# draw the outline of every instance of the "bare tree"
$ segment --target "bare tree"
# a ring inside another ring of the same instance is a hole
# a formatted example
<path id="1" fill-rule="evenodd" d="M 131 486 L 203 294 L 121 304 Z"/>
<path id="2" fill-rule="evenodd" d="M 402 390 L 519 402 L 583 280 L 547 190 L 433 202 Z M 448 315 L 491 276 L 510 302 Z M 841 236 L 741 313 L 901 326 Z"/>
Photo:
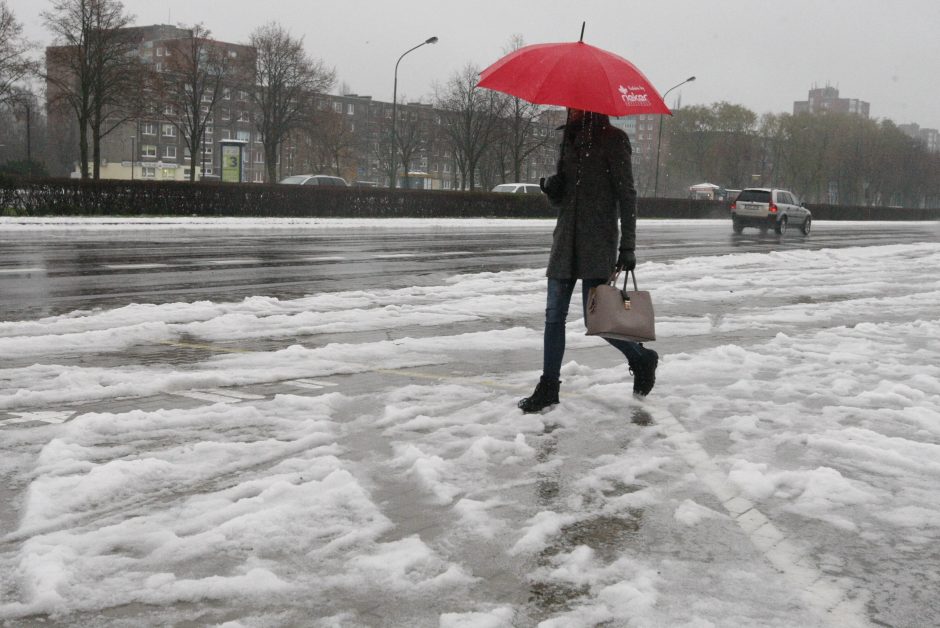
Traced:
<path id="1" fill-rule="evenodd" d="M 167 43 L 166 68 L 159 74 L 158 87 L 163 99 L 171 108 L 163 108 L 163 118 L 176 127 L 193 159 L 189 180 L 194 182 L 196 173 L 196 156 L 201 155 L 207 128 L 228 84 L 234 82 L 234 75 L 239 65 L 234 62 L 238 57 L 239 51 L 231 50 L 223 44 L 211 39 L 211 32 L 203 24 L 195 24 L 190 29 L 190 37 L 183 39 L 178 39 Z"/>
<path id="2" fill-rule="evenodd" d="M 409 172 L 414 159 L 428 148 L 430 139 L 429 120 L 429 105 L 423 105 L 419 103 L 409 103 L 411 104 L 399 107 L 397 129 L 395 136 L 397 145 L 398 161 L 404 166 L 403 188 L 410 188 Z"/>
<path id="3" fill-rule="evenodd" d="M 443 129 L 450 141 L 461 176 L 461 189 L 471 189 L 475 187 L 476 170 L 484 153 L 491 148 L 505 103 L 505 99 L 495 91 L 477 88 L 479 69 L 470 63 L 461 70 L 454 73 L 444 87 L 437 90 L 437 106 L 443 113 Z"/>
<path id="4" fill-rule="evenodd" d="M 72 110 L 78 124 L 81 178 L 88 178 L 89 148 L 89 134 L 91 135 L 94 178 L 100 177 L 100 143 L 102 138 L 130 116 L 127 97 L 142 92 L 132 87 L 141 77 L 138 57 L 134 53 L 139 37 L 127 27 L 132 19 L 118 0 L 53 0 L 52 9 L 42 14 L 47 27 L 53 32 L 57 46 L 47 50 L 45 77 L 53 106 L 60 104 Z"/>
<path id="5" fill-rule="evenodd" d="M 503 140 L 500 144 L 505 151 L 505 155 L 514 182 L 522 181 L 523 166 L 530 156 L 555 138 L 549 134 L 540 134 L 540 119 L 543 108 L 517 97 L 508 96 L 505 105 L 505 116 L 501 130 Z M 503 52 L 508 54 L 521 48 L 526 44 L 521 34 L 513 34 Z"/>
<path id="6" fill-rule="evenodd" d="M 18 22 L 5 0 L 0 0 L 0 104 L 17 94 L 16 84 L 31 74 L 35 68 L 35 64 L 25 56 L 31 45 L 24 38 L 22 34 L 22 24 Z"/>
<path id="7" fill-rule="evenodd" d="M 308 145 L 312 147 L 315 160 L 315 168 L 319 171 L 328 167 L 336 176 L 343 176 L 343 164 L 349 160 L 354 153 L 359 141 L 350 121 L 346 120 L 342 114 L 329 110 L 324 110 L 305 117 L 300 130 L 308 140 Z"/>
<path id="8" fill-rule="evenodd" d="M 322 61 L 309 58 L 305 51 L 302 38 L 295 38 L 279 24 L 273 22 L 255 29 L 250 36 L 250 45 L 255 48 L 257 57 L 250 70 L 251 83 L 247 88 L 259 112 L 254 125 L 262 136 L 269 181 L 277 181 L 277 157 L 280 143 L 299 123 L 304 111 L 312 108 L 314 93 L 327 93 L 335 81 L 335 70 L 327 68 Z"/>

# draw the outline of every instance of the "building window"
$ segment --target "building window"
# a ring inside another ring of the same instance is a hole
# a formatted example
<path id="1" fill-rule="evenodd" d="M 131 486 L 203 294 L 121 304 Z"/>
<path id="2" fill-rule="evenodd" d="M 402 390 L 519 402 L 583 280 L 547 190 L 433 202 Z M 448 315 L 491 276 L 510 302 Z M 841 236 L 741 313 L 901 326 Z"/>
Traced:
<path id="1" fill-rule="evenodd" d="M 342 113 L 342 103 L 338 102 L 334 102 L 333 104 L 333 108 L 334 112 L 341 113 Z"/>
<path id="2" fill-rule="evenodd" d="M 211 157 L 213 153 L 213 147 L 212 145 L 207 143 L 208 144 L 203 144 L 202 149 L 202 155 L 207 156 Z"/>
<path id="3" fill-rule="evenodd" d="M 156 56 L 160 57 L 164 56 L 164 51 L 166 50 L 162 47 L 157 47 L 156 50 Z"/>
<path id="4" fill-rule="evenodd" d="M 165 180 L 170 180 L 175 179 L 175 170 L 168 168 L 162 168 L 161 178 Z"/>
<path id="5" fill-rule="evenodd" d="M 237 58 L 238 55 L 236 50 L 229 50 L 228 53 L 228 57 L 231 58 Z"/>
<path id="6" fill-rule="evenodd" d="M 240 130 L 236 132 L 236 139 L 240 141 L 246 141 L 244 142 L 250 141 L 250 132 L 248 131 Z"/>
<path id="7" fill-rule="evenodd" d="M 177 147 L 175 146 L 169 145 L 164 147 L 163 153 L 162 157 L 166 159 L 171 159 L 175 160 L 177 156 Z"/>
<path id="8" fill-rule="evenodd" d="M 355 107 L 353 103 L 348 103 L 347 106 L 347 115 L 354 115 L 355 113 Z"/>
<path id="9" fill-rule="evenodd" d="M 141 157 L 157 157 L 157 145 L 142 145 L 141 150 Z"/>
<path id="10" fill-rule="evenodd" d="M 190 176 L 191 170 L 190 168 L 185 168 L 183 171 L 183 177 L 188 180 Z"/>
<path id="11" fill-rule="evenodd" d="M 213 170 L 211 164 L 206 166 L 206 167 L 202 172 L 203 175 L 207 175 L 211 176 L 213 174 Z"/>
<path id="12" fill-rule="evenodd" d="M 163 71 L 163 64 L 161 63 L 156 63 L 155 66 L 155 71 L 159 73 Z"/>
<path id="13" fill-rule="evenodd" d="M 162 135 L 165 137 L 176 137 L 176 128 L 171 124 L 163 124 L 162 127 Z"/>
<path id="14" fill-rule="evenodd" d="M 264 158 L 263 151 L 255 151 L 255 163 L 258 164 L 263 164 L 264 162 Z"/>
<path id="15" fill-rule="evenodd" d="M 227 88 L 223 88 L 223 95 L 222 93 L 223 100 L 231 100 L 231 89 Z"/>
<path id="16" fill-rule="evenodd" d="M 142 176 L 146 178 L 155 178 L 156 174 L 156 167 L 148 167 L 144 166 L 146 167 L 142 167 Z"/>
<path id="17" fill-rule="evenodd" d="M 210 140 L 214 132 L 214 128 L 211 126 L 206 126 L 205 129 L 205 134 L 206 136 L 210 136 Z"/>
<path id="18" fill-rule="evenodd" d="M 238 100 L 242 102 L 247 101 L 248 97 L 248 93 L 244 91 L 240 90 L 238 96 Z"/>
<path id="19" fill-rule="evenodd" d="M 171 116 L 176 114 L 176 111 L 174 106 L 170 104 L 166 104 L 164 108 L 164 115 L 166 115 Z"/>
<path id="20" fill-rule="evenodd" d="M 238 115 L 238 117 L 237 121 L 240 122 L 250 122 L 250 117 L 248 112 L 246 111 L 240 111 Z"/>
<path id="21" fill-rule="evenodd" d="M 259 170 L 254 172 L 253 177 L 253 182 L 258 183 L 264 183 L 264 175 L 263 171 Z"/>
<path id="22" fill-rule="evenodd" d="M 230 114 L 230 109 L 226 108 L 222 108 L 221 111 L 221 119 L 224 121 L 229 121 L 231 117 Z"/>
<path id="23" fill-rule="evenodd" d="M 157 125 L 154 123 L 141 123 L 141 135 L 156 135 L 157 129 Z"/>

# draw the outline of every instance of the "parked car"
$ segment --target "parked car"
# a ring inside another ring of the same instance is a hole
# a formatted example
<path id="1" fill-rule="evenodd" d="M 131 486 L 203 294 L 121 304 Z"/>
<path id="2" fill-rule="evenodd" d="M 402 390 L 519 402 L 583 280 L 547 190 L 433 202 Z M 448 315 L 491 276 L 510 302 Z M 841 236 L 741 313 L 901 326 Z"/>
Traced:
<path id="1" fill-rule="evenodd" d="M 772 227 L 777 234 L 784 234 L 790 226 L 799 226 L 804 235 L 809 235 L 812 221 L 811 212 L 797 198 L 793 193 L 786 190 L 773 188 L 748 188 L 741 191 L 730 207 L 734 233 L 740 234 L 745 227 L 755 227 L 765 232 Z"/>
<path id="2" fill-rule="evenodd" d="M 521 183 L 506 183 L 495 186 L 491 191 L 493 192 L 508 193 L 542 194 L 541 187 L 537 184 Z"/>
<path id="3" fill-rule="evenodd" d="M 334 176 L 324 175 L 295 175 L 284 178 L 279 182 L 282 184 L 289 184 L 311 186 L 333 186 L 348 187 L 348 183 L 343 178 Z"/>

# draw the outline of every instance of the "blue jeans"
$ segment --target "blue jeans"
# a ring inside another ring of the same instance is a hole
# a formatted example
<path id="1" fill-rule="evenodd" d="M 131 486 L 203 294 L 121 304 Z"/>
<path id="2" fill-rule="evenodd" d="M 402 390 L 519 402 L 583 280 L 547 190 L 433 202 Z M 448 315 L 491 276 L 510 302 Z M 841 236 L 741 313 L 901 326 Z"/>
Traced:
<path id="1" fill-rule="evenodd" d="M 559 378 L 565 347 L 565 324 L 571 298 L 577 279 L 560 279 L 548 278 L 546 317 L 544 333 L 543 378 L 556 382 Z M 641 356 L 642 350 L 638 343 L 624 340 L 604 338 L 607 342 L 619 350 L 629 360 Z M 585 318 L 589 290 L 606 282 L 606 279 L 582 279 L 582 296 Z"/>

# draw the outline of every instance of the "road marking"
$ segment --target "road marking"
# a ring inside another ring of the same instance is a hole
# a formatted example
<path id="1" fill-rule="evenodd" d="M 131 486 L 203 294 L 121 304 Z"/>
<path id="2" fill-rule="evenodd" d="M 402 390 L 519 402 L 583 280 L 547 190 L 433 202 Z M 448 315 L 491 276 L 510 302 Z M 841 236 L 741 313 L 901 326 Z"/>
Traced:
<path id="1" fill-rule="evenodd" d="M 730 483 L 727 477 L 704 449 L 672 414 L 666 411 L 657 410 L 650 413 L 700 480 L 718 499 L 731 517 L 749 538 L 755 547 L 799 592 L 803 600 L 821 619 L 834 628 L 863 627 L 871 625 L 864 619 L 865 595 L 858 595 L 854 600 L 837 580 L 821 572 L 811 557 L 792 541 L 761 512 L 752 501 L 741 495 L 739 489 Z"/>
<path id="2" fill-rule="evenodd" d="M 110 270 L 138 270 L 162 268 L 166 268 L 171 265 L 160 263 L 144 263 L 142 264 L 104 264 L 103 267 Z"/>
<path id="3" fill-rule="evenodd" d="M 310 379 L 299 379 L 297 380 L 287 381 L 286 384 L 305 389 L 321 389 L 325 387 L 330 387 L 338 385 L 332 382 L 321 381 Z"/>
<path id="4" fill-rule="evenodd" d="M 266 396 L 250 393 L 248 393 L 232 389 L 216 388 L 211 388 L 209 389 L 200 389 L 199 392 L 224 396 L 235 397 L 244 400 L 255 400 L 264 399 Z"/>
<path id="5" fill-rule="evenodd" d="M 66 421 L 73 415 L 73 411 L 38 411 L 34 412 L 9 412 L 18 418 L 0 420 L 0 426 L 32 422 L 41 422 L 49 424 L 60 424 Z"/>
<path id="6" fill-rule="evenodd" d="M 178 391 L 169 393 L 174 395 L 214 403 L 239 403 L 244 399 L 234 396 L 224 395 L 194 390 L 191 391 Z"/>
<path id="7" fill-rule="evenodd" d="M 230 259 L 228 260 L 201 260 L 192 262 L 193 265 L 227 265 L 250 264 L 256 264 L 262 261 L 258 259 Z"/>
<path id="8" fill-rule="evenodd" d="M 174 341 L 159 341 L 158 344 L 183 348 L 189 348 L 228 353 L 254 353 L 251 350 L 235 348 L 224 347 L 217 345 L 202 343 L 194 343 Z"/>
<path id="9" fill-rule="evenodd" d="M 44 268 L 12 268 L 8 269 L 0 269 L 0 274 L 26 274 L 44 272 L 47 270 Z"/>

